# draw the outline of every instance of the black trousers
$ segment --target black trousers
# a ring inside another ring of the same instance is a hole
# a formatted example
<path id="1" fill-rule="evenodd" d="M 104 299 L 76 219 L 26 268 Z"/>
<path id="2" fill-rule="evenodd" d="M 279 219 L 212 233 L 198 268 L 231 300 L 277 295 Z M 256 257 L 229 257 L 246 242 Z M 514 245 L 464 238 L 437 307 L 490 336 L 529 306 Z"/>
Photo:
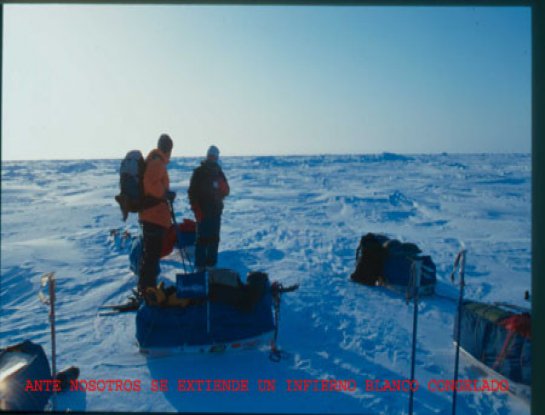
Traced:
<path id="1" fill-rule="evenodd" d="M 157 284 L 157 277 L 160 272 L 159 264 L 163 241 L 166 230 L 162 227 L 148 222 L 142 222 L 143 236 L 143 245 L 139 280 L 138 285 L 138 289 L 141 293 L 148 287 L 155 287 Z"/>
<path id="2" fill-rule="evenodd" d="M 195 266 L 199 268 L 207 266 L 216 266 L 220 239 L 221 218 L 221 214 L 217 215 L 207 216 L 197 223 L 196 245 L 195 254 Z"/>

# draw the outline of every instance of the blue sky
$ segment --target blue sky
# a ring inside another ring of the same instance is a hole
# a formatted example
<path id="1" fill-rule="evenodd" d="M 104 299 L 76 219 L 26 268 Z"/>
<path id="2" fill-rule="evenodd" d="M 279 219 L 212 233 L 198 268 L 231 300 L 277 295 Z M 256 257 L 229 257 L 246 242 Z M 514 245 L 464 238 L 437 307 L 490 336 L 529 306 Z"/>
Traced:
<path id="1" fill-rule="evenodd" d="M 531 147 L 531 33 L 530 8 L 411 7 L 160 6 L 4 5 L 2 159 L 50 159 L 121 158 L 127 151 L 138 147 L 145 153 L 154 146 L 160 134 L 167 131 L 175 141 L 173 156 L 201 156 L 210 144 L 218 145 L 225 155 L 343 154 L 391 152 L 404 153 L 455 152 L 529 152 Z"/>

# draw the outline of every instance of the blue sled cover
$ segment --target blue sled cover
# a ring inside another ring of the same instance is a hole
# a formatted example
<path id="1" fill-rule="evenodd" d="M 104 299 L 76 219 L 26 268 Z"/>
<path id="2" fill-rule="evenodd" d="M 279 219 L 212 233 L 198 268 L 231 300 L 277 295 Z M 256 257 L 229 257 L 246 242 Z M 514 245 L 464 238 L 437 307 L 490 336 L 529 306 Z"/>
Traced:
<path id="1" fill-rule="evenodd" d="M 465 300 L 461 309 L 460 328 L 460 346 L 470 355 L 497 373 L 514 382 L 529 386 L 531 385 L 531 314 L 511 309 L 506 305 L 480 303 L 475 301 Z M 454 329 L 454 338 L 456 338 L 457 325 Z"/>
<path id="2" fill-rule="evenodd" d="M 272 295 L 269 282 L 263 295 L 251 310 L 244 310 L 228 304 L 203 300 L 200 304 L 191 305 L 184 308 L 174 307 L 159 307 L 143 304 L 136 313 L 136 337 L 141 350 L 179 348 L 230 343 L 261 336 L 274 330 Z"/>

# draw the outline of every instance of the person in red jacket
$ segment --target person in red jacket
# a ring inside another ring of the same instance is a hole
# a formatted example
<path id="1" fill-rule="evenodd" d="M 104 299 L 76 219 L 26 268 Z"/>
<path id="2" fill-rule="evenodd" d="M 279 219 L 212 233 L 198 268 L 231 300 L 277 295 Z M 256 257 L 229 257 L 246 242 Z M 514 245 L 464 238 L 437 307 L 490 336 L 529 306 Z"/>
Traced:
<path id="1" fill-rule="evenodd" d="M 170 209 L 168 203 L 174 201 L 175 193 L 170 191 L 170 184 L 167 166 L 170 160 L 173 144 L 171 139 L 167 134 L 163 134 L 159 137 L 157 148 L 151 151 L 146 158 L 146 166 L 143 181 L 144 198 L 154 199 L 155 203 L 139 212 L 139 220 L 142 226 L 143 234 L 143 248 L 138 287 L 139 294 L 143 295 L 147 287 L 156 287 L 159 270 L 159 262 L 165 233 L 172 225 Z"/>

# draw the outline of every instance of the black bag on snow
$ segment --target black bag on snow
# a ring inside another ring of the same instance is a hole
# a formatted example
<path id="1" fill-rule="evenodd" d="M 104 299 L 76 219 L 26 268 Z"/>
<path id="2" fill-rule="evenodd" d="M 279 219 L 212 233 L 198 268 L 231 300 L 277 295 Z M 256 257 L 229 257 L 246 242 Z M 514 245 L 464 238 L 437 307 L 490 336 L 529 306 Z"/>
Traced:
<path id="1" fill-rule="evenodd" d="M 138 150 L 132 150 L 127 153 L 121 163 L 119 172 L 120 182 L 120 193 L 115 198 L 119 205 L 122 212 L 123 220 L 125 222 L 130 212 L 134 213 L 153 206 L 161 202 L 162 200 L 144 196 L 143 179 L 146 167 L 146 163 L 142 153 Z"/>
<path id="2" fill-rule="evenodd" d="M 351 280 L 367 285 L 383 285 L 395 291 L 406 293 L 408 297 L 412 296 L 411 288 L 413 283 L 412 278 L 412 266 L 415 260 L 420 260 L 422 263 L 419 295 L 433 295 L 436 282 L 436 267 L 430 256 L 420 255 L 421 251 L 414 243 L 403 243 L 395 239 L 390 239 L 385 235 L 369 233 L 361 238 L 356 254 L 356 269 L 351 276 Z"/>
<path id="3" fill-rule="evenodd" d="M 383 275 L 384 262 L 386 257 L 386 249 L 382 246 L 388 239 L 386 236 L 378 234 L 368 233 L 362 237 L 356 251 L 356 269 L 351 275 L 351 280 L 367 285 L 376 285 L 379 280 Z"/>

